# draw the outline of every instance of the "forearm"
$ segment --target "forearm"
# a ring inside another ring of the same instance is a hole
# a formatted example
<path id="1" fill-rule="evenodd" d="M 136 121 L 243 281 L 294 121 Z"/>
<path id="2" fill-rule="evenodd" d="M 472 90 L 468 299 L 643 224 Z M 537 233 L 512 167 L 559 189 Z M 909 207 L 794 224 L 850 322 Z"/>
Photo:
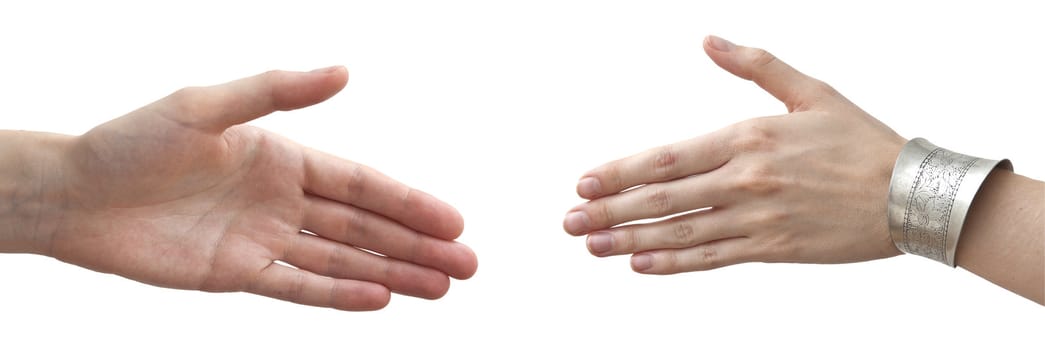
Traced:
<path id="1" fill-rule="evenodd" d="M 964 226 L 956 253 L 956 261 L 958 265 L 998 285 L 1041 304 L 1045 305 L 1045 217 L 1045 183 L 1022 176 L 1006 170 L 997 169 L 986 180 L 973 203 Z"/>
<path id="2" fill-rule="evenodd" d="M 24 253 L 47 254 L 49 250 L 50 233 L 59 215 L 60 191 L 54 180 L 61 177 L 61 159 L 68 136 L 54 134 L 20 131 L 0 130 L 0 253 Z"/>

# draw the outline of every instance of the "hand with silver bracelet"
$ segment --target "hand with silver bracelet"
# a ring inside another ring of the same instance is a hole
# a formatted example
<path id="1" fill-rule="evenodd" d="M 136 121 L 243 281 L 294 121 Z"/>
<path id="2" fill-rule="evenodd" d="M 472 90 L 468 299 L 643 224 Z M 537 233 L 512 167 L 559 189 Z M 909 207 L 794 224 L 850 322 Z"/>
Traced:
<path id="1" fill-rule="evenodd" d="M 747 120 L 703 136 L 650 150 L 597 167 L 580 177 L 576 192 L 587 201 L 568 211 L 563 223 L 566 232 L 587 237 L 588 250 L 597 257 L 631 254 L 631 269 L 644 274 L 668 274 L 711 269 L 748 262 L 846 263 L 885 258 L 901 254 L 897 247 L 914 248 L 891 237 L 889 208 L 890 182 L 906 140 L 822 82 L 802 74 L 763 50 L 735 45 L 718 37 L 707 37 L 704 49 L 715 63 L 732 74 L 754 82 L 786 105 L 789 114 Z M 920 182 L 923 188 L 935 190 L 939 183 L 957 184 L 968 179 L 960 193 L 950 192 L 951 200 L 930 208 L 925 193 L 911 198 L 911 216 L 893 218 L 900 221 L 898 240 L 929 241 L 925 235 L 936 232 L 933 244 L 941 253 L 932 258 L 945 262 L 948 248 L 954 255 L 952 262 L 1023 296 L 1044 304 L 1045 184 L 1002 169 L 993 169 L 993 163 L 983 160 L 975 167 L 969 165 L 933 178 L 944 182 Z M 916 162 L 910 175 L 898 167 L 896 186 L 912 184 L 920 169 Z M 953 232 L 919 228 L 941 228 L 940 223 L 951 217 L 965 223 L 951 226 Z M 937 207 L 947 211 L 936 216 L 918 215 Z M 960 177 L 971 167 L 983 176 Z M 632 221 L 658 218 L 663 220 L 640 223 Z M 933 162 L 923 154 L 917 161 Z"/>
<path id="2" fill-rule="evenodd" d="M 423 192 L 415 190 L 365 166 L 310 149 L 262 129 L 240 124 L 279 110 L 298 109 L 324 101 L 340 91 L 347 83 L 347 71 L 341 66 L 309 72 L 274 71 L 217 86 L 186 88 L 77 137 L 33 132 L 0 131 L 0 252 L 42 254 L 85 267 L 164 287 L 219 292 L 244 291 L 303 304 L 349 310 L 370 310 L 385 307 L 392 293 L 435 299 L 447 292 L 450 277 L 467 279 L 476 271 L 476 257 L 469 248 L 453 240 L 463 231 L 462 219 L 454 208 Z"/>

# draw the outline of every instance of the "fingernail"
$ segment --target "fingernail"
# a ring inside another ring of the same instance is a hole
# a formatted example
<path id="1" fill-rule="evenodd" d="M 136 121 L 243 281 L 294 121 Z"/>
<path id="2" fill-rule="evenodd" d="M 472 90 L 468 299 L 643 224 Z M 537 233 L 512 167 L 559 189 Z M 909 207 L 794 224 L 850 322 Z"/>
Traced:
<path id="1" fill-rule="evenodd" d="M 593 177 L 583 177 L 579 182 L 577 187 L 579 196 L 580 194 L 582 197 L 589 198 L 598 195 L 601 191 L 601 184 L 599 180 Z"/>
<path id="2" fill-rule="evenodd" d="M 728 52 L 735 48 L 735 44 L 727 40 L 713 35 L 708 35 L 707 39 L 710 46 L 717 51 Z"/>
<path id="3" fill-rule="evenodd" d="M 342 68 L 342 66 L 338 65 L 334 65 L 336 66 L 332 66 L 323 68 L 315 69 L 309 72 L 310 73 L 323 73 L 321 74 L 330 73 L 336 71 Z"/>
<path id="4" fill-rule="evenodd" d="M 652 257 L 647 254 L 640 254 L 636 255 L 633 255 L 631 259 L 631 265 L 633 270 L 637 272 L 642 272 L 652 267 Z"/>
<path id="5" fill-rule="evenodd" d="M 567 232 L 574 233 L 582 233 L 589 227 L 590 220 L 587 214 L 582 211 L 576 211 L 567 214 L 564 225 Z"/>
<path id="6" fill-rule="evenodd" d="M 606 253 L 612 250 L 613 243 L 613 239 L 611 234 L 607 232 L 598 232 L 600 233 L 595 233 L 588 236 L 587 243 L 591 252 L 597 254 L 601 254 Z"/>

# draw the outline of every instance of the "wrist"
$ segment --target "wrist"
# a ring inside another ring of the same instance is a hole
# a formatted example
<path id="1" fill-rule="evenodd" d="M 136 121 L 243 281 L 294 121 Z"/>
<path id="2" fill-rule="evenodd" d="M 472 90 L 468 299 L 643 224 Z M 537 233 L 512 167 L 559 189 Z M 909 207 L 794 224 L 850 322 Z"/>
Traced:
<path id="1" fill-rule="evenodd" d="M 63 196 L 59 180 L 61 179 L 65 149 L 72 137 L 64 135 L 34 132 L 2 130 L 0 134 L 0 253 L 29 253 L 47 255 L 50 249 L 51 235 L 61 215 L 61 205 Z"/>

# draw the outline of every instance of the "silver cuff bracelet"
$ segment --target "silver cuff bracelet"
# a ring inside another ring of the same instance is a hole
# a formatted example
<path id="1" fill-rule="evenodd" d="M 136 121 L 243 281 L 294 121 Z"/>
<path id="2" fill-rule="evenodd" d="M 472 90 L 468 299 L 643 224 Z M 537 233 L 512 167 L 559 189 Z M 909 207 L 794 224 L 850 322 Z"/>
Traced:
<path id="1" fill-rule="evenodd" d="M 1007 159 L 999 160 L 984 159 L 953 152 L 935 145 L 922 138 L 916 138 L 909 141 L 902 149 L 896 161 L 890 182 L 888 204 L 888 220 L 891 237 L 897 248 L 906 253 L 918 255 L 943 263 L 952 267 L 956 266 L 954 258 L 960 234 L 968 211 L 979 188 L 993 169 L 998 166 L 1012 170 L 1012 165 Z"/>

